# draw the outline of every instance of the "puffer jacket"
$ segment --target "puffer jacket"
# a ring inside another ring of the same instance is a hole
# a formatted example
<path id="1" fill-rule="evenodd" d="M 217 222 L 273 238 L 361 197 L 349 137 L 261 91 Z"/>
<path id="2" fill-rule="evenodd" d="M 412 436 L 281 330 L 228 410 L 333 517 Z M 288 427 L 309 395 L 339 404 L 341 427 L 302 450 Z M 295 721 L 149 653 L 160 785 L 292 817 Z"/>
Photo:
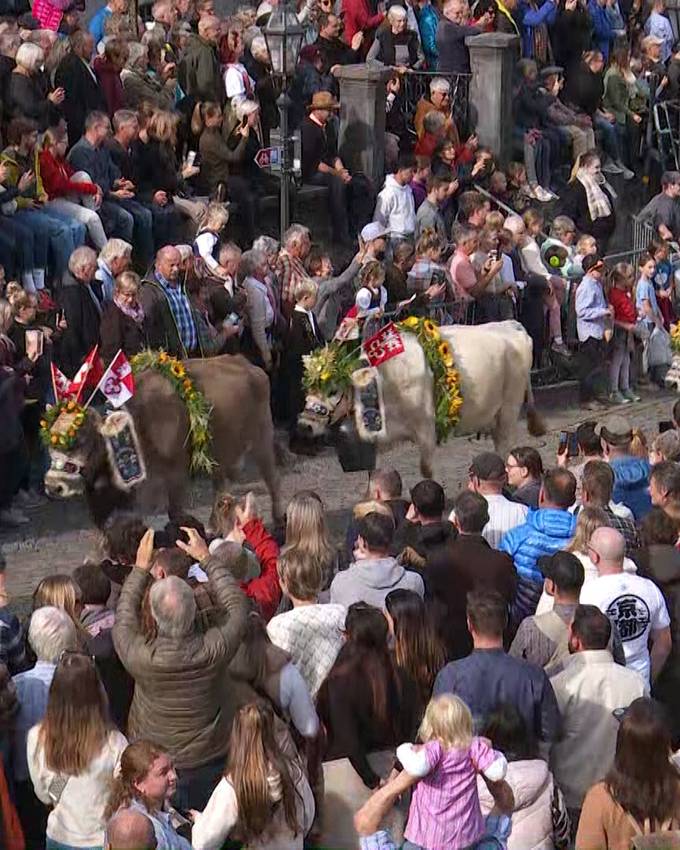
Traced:
<path id="1" fill-rule="evenodd" d="M 512 621 L 517 624 L 526 617 L 534 614 L 543 586 L 543 576 L 537 565 L 538 559 L 544 555 L 550 555 L 564 548 L 573 537 L 576 525 L 576 519 L 569 511 L 553 508 L 541 508 L 535 511 L 530 512 L 525 523 L 512 529 L 505 534 L 500 543 L 499 549 L 509 554 L 513 559 L 518 576 L 518 582 L 516 596 L 511 608 Z"/>
<path id="2" fill-rule="evenodd" d="M 159 635 L 148 643 L 141 629 L 141 607 L 144 594 L 152 580 L 148 572 L 134 566 L 125 582 L 119 600 L 113 634 L 115 649 L 122 663 L 136 682 L 128 726 L 130 739 L 150 739 L 168 751 L 179 769 L 199 767 L 226 754 L 235 709 L 227 668 L 243 638 L 249 606 L 245 596 L 228 570 L 228 566 L 219 554 L 207 558 L 201 565 L 209 576 L 212 597 L 219 616 L 219 626 L 202 632 L 197 629 L 179 638 Z"/>
<path id="3" fill-rule="evenodd" d="M 554 781 L 547 764 L 539 759 L 509 762 L 505 779 L 512 789 L 515 803 L 515 808 L 512 815 L 512 829 L 507 844 L 507 850 L 554 850 L 552 804 Z M 478 776 L 478 790 L 481 809 L 484 816 L 489 814 L 495 803 L 483 779 Z"/>
<path id="4" fill-rule="evenodd" d="M 623 503 L 632 511 L 636 521 L 640 521 L 651 509 L 651 499 L 649 493 L 649 480 L 650 464 L 646 459 L 633 456 L 624 456 L 609 460 L 609 464 L 614 473 L 613 501 Z"/>

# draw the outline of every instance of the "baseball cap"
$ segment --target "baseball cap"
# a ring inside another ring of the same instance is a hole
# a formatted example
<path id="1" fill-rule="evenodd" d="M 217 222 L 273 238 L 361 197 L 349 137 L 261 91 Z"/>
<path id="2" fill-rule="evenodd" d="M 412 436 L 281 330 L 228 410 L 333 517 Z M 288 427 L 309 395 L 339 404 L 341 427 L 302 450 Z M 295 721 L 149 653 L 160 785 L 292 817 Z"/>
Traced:
<path id="1" fill-rule="evenodd" d="M 623 417 L 619 415 L 612 415 L 595 426 L 595 433 L 611 445 L 624 445 L 630 442 L 633 436 L 633 431 L 628 421 Z"/>
<path id="2" fill-rule="evenodd" d="M 470 474 L 478 478 L 482 481 L 496 481 L 502 479 L 506 474 L 505 464 L 501 456 L 493 452 L 484 452 L 474 457 L 469 469 Z"/>
<path id="3" fill-rule="evenodd" d="M 584 581 L 584 568 L 582 563 L 572 552 L 559 551 L 551 555 L 545 555 L 538 558 L 537 565 L 544 578 L 552 580 L 559 589 L 576 591 L 580 589 Z"/>
<path id="4" fill-rule="evenodd" d="M 582 268 L 586 273 L 592 270 L 600 269 L 604 268 L 604 261 L 596 254 L 587 254 L 582 261 Z"/>
<path id="5" fill-rule="evenodd" d="M 379 238 L 387 236 L 389 232 L 384 226 L 377 222 L 370 222 L 369 224 L 365 225 L 360 234 L 363 241 L 367 243 Z"/>

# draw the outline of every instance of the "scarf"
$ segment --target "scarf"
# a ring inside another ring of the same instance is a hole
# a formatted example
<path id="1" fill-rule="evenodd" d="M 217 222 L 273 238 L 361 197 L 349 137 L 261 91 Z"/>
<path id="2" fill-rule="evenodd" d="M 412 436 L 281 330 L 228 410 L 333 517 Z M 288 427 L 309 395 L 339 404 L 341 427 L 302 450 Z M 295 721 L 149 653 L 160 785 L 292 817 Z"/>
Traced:
<path id="1" fill-rule="evenodd" d="M 589 174 L 582 168 L 576 173 L 576 178 L 583 186 L 586 192 L 589 214 L 593 222 L 601 218 L 606 218 L 612 214 L 612 210 L 610 201 L 602 187 L 595 179 L 593 175 Z"/>
<path id="2" fill-rule="evenodd" d="M 145 317 L 144 310 L 141 304 L 138 303 L 134 306 L 130 306 L 121 301 L 118 295 L 114 294 L 113 301 L 116 306 L 120 309 L 122 313 L 130 318 L 140 326 L 143 322 Z"/>

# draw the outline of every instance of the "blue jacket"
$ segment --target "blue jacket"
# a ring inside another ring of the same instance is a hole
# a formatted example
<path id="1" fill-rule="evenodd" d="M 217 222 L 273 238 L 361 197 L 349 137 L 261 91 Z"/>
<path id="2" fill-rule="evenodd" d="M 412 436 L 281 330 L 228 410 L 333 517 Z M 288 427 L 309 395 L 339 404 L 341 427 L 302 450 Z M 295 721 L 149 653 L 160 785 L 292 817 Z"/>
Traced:
<path id="1" fill-rule="evenodd" d="M 649 493 L 649 478 L 650 464 L 646 459 L 633 456 L 625 456 L 610 460 L 609 463 L 614 473 L 613 501 L 625 504 L 632 512 L 636 521 L 640 520 L 651 510 L 651 499 Z"/>
<path id="2" fill-rule="evenodd" d="M 97 45 L 104 38 L 104 27 L 107 19 L 112 15 L 112 10 L 107 6 L 109 5 L 105 3 L 92 17 L 89 22 L 88 29 L 95 41 L 95 50 Z"/>
<path id="3" fill-rule="evenodd" d="M 518 576 L 518 582 L 516 596 L 511 608 L 511 620 L 516 624 L 526 617 L 534 614 L 543 586 L 543 576 L 537 565 L 537 559 L 544 555 L 550 555 L 559 550 L 564 549 L 574 535 L 576 524 L 576 518 L 566 510 L 550 508 L 539 508 L 528 515 L 525 523 L 512 529 L 505 534 L 500 543 L 499 549 L 509 554 L 513 559 Z"/>
<path id="4" fill-rule="evenodd" d="M 589 0 L 588 5 L 588 10 L 590 14 L 593 26 L 593 46 L 602 52 L 606 64 L 608 58 L 611 44 L 614 34 L 611 24 L 611 19 L 607 12 L 606 7 L 600 6 L 597 0 Z"/>
<path id="5" fill-rule="evenodd" d="M 440 16 L 433 5 L 427 5 L 422 10 L 418 18 L 418 23 L 420 32 L 422 48 L 427 64 L 427 71 L 436 71 L 438 62 L 438 54 L 436 40 L 436 34 Z"/>
<path id="6" fill-rule="evenodd" d="M 525 58 L 533 58 L 533 35 L 532 31 L 534 27 L 543 24 L 550 26 L 555 22 L 557 15 L 557 3 L 552 0 L 545 0 L 539 8 L 535 9 L 530 6 L 528 2 L 521 2 L 518 8 L 516 17 L 521 20 L 522 46 L 522 56 Z"/>

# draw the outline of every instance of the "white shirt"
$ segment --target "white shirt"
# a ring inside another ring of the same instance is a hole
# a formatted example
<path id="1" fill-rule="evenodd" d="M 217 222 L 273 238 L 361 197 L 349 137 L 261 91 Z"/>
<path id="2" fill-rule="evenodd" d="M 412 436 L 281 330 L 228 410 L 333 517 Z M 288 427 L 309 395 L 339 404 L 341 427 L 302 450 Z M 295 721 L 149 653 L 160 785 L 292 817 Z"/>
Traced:
<path id="1" fill-rule="evenodd" d="M 316 321 L 316 318 L 311 310 L 307 310 L 301 306 L 296 304 L 294 308 L 295 311 L 307 315 L 309 321 L 313 332 L 319 337 L 319 333 Z"/>
<path id="2" fill-rule="evenodd" d="M 195 240 L 195 244 L 201 257 L 204 261 L 209 269 L 214 272 L 220 266 L 213 254 L 214 249 L 218 241 L 217 235 L 211 232 L 206 231 L 196 236 Z"/>
<path id="3" fill-rule="evenodd" d="M 637 671 L 648 682 L 650 678 L 650 658 L 648 646 L 650 632 L 666 628 L 671 624 L 665 601 L 661 592 L 652 581 L 634 574 L 622 573 L 600 576 L 587 584 L 581 589 L 580 600 L 581 604 L 591 604 L 596 606 L 616 624 L 623 644 L 627 667 Z"/>
<path id="4" fill-rule="evenodd" d="M 584 585 L 598 578 L 599 574 L 596 567 L 593 563 L 589 556 L 575 551 L 575 555 L 583 565 L 584 571 Z M 554 605 L 554 597 L 548 595 L 544 588 L 535 613 L 538 615 L 553 610 Z M 637 566 L 633 560 L 625 556 L 623 566 L 625 572 L 633 574 L 637 573 Z"/>
<path id="5" fill-rule="evenodd" d="M 504 534 L 513 528 L 524 523 L 529 510 L 526 505 L 511 501 L 501 494 L 481 494 L 488 503 L 489 521 L 482 531 L 482 535 L 493 548 L 497 549 Z"/>
<path id="6" fill-rule="evenodd" d="M 248 74 L 243 64 L 239 63 L 229 64 L 224 74 L 224 82 L 227 99 L 237 98 L 237 100 L 242 100 L 252 95 L 255 90 L 255 82 Z M 246 87 L 246 77 L 249 81 L 250 89 L 249 93 Z"/>
<path id="7" fill-rule="evenodd" d="M 104 811 L 109 798 L 114 772 L 128 743 L 125 737 L 117 730 L 111 730 L 102 749 L 89 764 L 83 773 L 69 778 L 56 805 L 52 809 L 48 817 L 46 834 L 53 841 L 76 847 L 94 847 L 103 845 L 105 828 Z M 36 725 L 28 732 L 27 753 L 30 775 L 36 795 L 45 805 L 54 805 L 49 794 L 50 786 L 60 775 L 46 765 L 44 749 L 38 738 L 40 726 Z"/>

